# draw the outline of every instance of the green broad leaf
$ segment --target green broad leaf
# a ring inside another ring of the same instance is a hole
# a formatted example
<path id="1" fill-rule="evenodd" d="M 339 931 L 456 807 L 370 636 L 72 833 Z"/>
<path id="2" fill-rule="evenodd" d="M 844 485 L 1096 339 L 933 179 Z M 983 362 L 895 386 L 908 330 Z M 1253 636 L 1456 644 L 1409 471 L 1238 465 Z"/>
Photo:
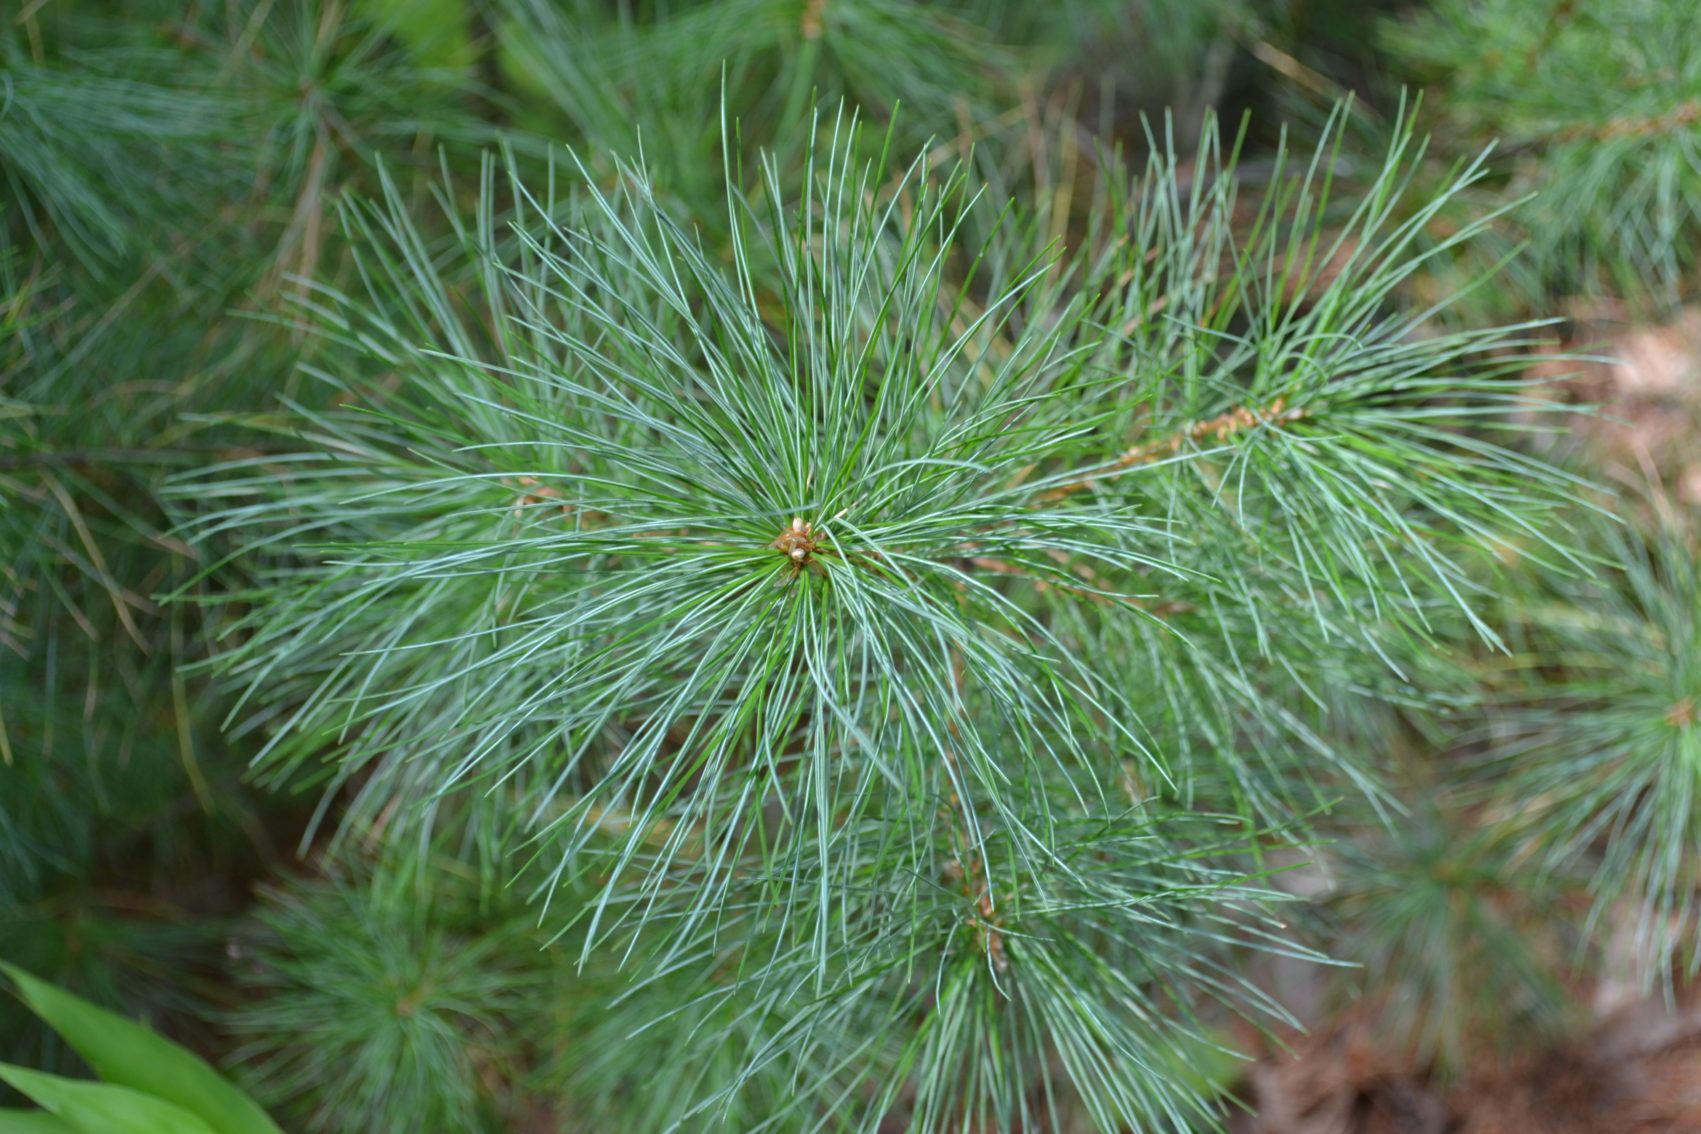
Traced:
<path id="1" fill-rule="evenodd" d="M 105 1082 L 149 1093 L 196 1116 L 216 1134 L 280 1134 L 278 1126 L 252 1101 L 197 1056 L 139 1024 L 101 1008 L 34 977 L 15 966 L 0 961 L 0 969 L 13 979 L 25 1004 L 64 1038 Z"/>
<path id="2" fill-rule="evenodd" d="M 49 1112 L 38 1110 L 0 1110 L 0 1134 L 78 1134 L 78 1128 Z"/>
<path id="3" fill-rule="evenodd" d="M 0 1078 L 47 1110 L 78 1134 L 218 1134 L 206 1122 L 182 1107 L 127 1087 L 52 1075 L 9 1064 L 0 1064 Z"/>

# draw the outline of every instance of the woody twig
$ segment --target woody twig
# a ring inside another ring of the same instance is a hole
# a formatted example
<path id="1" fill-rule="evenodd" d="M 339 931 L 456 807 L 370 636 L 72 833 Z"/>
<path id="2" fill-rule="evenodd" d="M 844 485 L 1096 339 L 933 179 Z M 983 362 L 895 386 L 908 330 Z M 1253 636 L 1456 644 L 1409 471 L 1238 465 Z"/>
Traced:
<path id="1" fill-rule="evenodd" d="M 1087 489 L 1104 479 L 1175 454 L 1188 442 L 1198 442 L 1211 437 L 1221 442 L 1238 433 L 1259 425 L 1280 426 L 1304 419 L 1310 412 L 1303 407 L 1288 408 L 1285 396 L 1279 396 L 1266 407 L 1237 407 L 1211 418 L 1195 421 L 1182 430 L 1155 441 L 1135 446 L 1125 451 L 1107 467 L 1081 479 L 1051 489 L 1038 496 L 1040 501 L 1049 502 L 1065 498 Z"/>

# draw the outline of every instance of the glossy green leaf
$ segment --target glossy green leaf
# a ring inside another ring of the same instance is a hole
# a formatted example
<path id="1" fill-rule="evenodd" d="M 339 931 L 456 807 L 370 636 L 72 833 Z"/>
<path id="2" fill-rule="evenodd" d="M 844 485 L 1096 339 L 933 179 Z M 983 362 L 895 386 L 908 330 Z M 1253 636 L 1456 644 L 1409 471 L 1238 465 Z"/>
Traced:
<path id="1" fill-rule="evenodd" d="M 219 1134 L 213 1128 L 185 1108 L 127 1087 L 52 1075 L 9 1064 L 0 1064 L 0 1078 L 47 1110 L 79 1134 Z"/>
<path id="2" fill-rule="evenodd" d="M 279 1129 L 259 1107 L 194 1054 L 152 1032 L 144 1026 L 93 1005 L 8 964 L 0 963 L 0 969 L 11 977 L 26 1005 L 59 1033 L 105 1082 L 144 1091 L 199 1117 L 216 1134 L 279 1134 Z"/>

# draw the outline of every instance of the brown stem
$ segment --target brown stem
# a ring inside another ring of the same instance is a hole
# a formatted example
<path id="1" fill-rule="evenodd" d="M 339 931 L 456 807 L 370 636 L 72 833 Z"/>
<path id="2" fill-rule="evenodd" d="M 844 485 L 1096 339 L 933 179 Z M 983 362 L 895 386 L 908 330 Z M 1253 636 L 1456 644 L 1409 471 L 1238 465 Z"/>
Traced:
<path id="1" fill-rule="evenodd" d="M 1003 943 L 1002 920 L 996 909 L 984 856 L 972 843 L 969 828 L 960 797 L 954 786 L 957 763 L 953 750 L 945 749 L 942 759 L 946 772 L 946 782 L 952 785 L 946 800 L 946 810 L 952 821 L 952 840 L 956 853 L 945 865 L 946 881 L 953 881 L 975 909 L 964 920 L 976 933 L 986 954 L 1000 973 L 1008 968 L 1009 960 Z M 960 692 L 965 670 L 961 652 L 952 650 L 952 680 Z M 946 721 L 946 731 L 955 737 L 960 735 L 955 721 Z"/>
<path id="2" fill-rule="evenodd" d="M 819 39 L 823 35 L 826 0 L 807 0 L 800 24 L 800 33 L 805 40 Z"/>
<path id="3" fill-rule="evenodd" d="M 1108 467 L 1082 479 L 1059 486 L 1041 494 L 1039 500 L 1046 502 L 1062 499 L 1088 488 L 1105 478 L 1177 453 L 1188 442 L 1197 442 L 1212 436 L 1220 442 L 1248 428 L 1259 425 L 1279 426 L 1306 418 L 1310 412 L 1303 407 L 1287 408 L 1285 396 L 1279 396 L 1266 407 L 1237 407 L 1211 418 L 1195 421 L 1184 429 L 1159 440 L 1135 446 L 1125 451 Z"/>
<path id="4" fill-rule="evenodd" d="M 1626 137 L 1642 137 L 1669 132 L 1701 122 L 1701 99 L 1688 99 L 1662 114 L 1650 116 L 1616 118 L 1600 125 L 1577 125 L 1558 132 L 1557 139 L 1564 141 L 1587 140 L 1606 141 Z"/>

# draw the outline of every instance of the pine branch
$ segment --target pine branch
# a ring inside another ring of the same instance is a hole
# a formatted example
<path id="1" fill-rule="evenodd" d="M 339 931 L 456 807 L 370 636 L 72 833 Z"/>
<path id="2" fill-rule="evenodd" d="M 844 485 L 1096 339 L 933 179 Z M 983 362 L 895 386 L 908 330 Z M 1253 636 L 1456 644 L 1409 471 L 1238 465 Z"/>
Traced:
<path id="1" fill-rule="evenodd" d="M 1280 426 L 1306 418 L 1309 414 L 1303 407 L 1287 408 L 1285 396 L 1278 396 L 1270 405 L 1260 408 L 1237 407 L 1209 419 L 1194 422 L 1179 431 L 1159 440 L 1134 446 L 1120 454 L 1109 468 L 1047 491 L 1039 499 L 1048 502 L 1091 488 L 1102 480 L 1141 465 L 1176 455 L 1189 442 L 1196 443 L 1210 437 L 1221 443 L 1236 433 L 1258 426 Z"/>
<path id="2" fill-rule="evenodd" d="M 1394 221 L 1412 157 L 1408 133 L 1332 248 L 1323 243 L 1324 164 L 1280 167 L 1250 234 L 1238 227 L 1233 169 L 1208 149 L 1186 188 L 1171 152 L 1135 187 L 1107 186 L 1104 230 L 1067 259 L 998 235 L 961 171 L 935 178 L 922 157 L 892 178 L 845 129 L 810 156 L 800 193 L 769 163 L 758 208 L 730 201 L 724 254 L 675 221 L 634 168 L 605 188 L 589 168 L 540 199 L 513 173 L 505 234 L 494 201 L 447 221 L 457 246 L 430 249 L 400 194 L 347 214 L 361 292 L 314 288 L 300 303 L 329 410 L 299 408 L 301 453 L 236 462 L 181 489 L 224 506 L 198 533 L 239 534 L 276 567 L 251 590 L 221 668 L 246 691 L 232 720 L 264 733 L 267 776 L 303 777 L 331 751 L 337 784 L 360 778 L 343 823 L 386 846 L 428 845 L 465 814 L 509 857 L 586 969 L 627 958 L 635 1014 L 693 987 L 655 1026 L 700 1030 L 715 1059 L 685 1060 L 659 1129 L 747 1114 L 748 1092 L 790 1093 L 755 1129 L 851 1106 L 853 1129 L 899 1112 L 925 1132 L 965 1116 L 1003 1123 L 1038 1099 L 1075 1098 L 1100 1124 L 1182 1129 L 1210 1102 L 1163 1066 L 1206 1039 L 1197 1011 L 1279 1015 L 1228 963 L 1237 950 L 1288 947 L 1263 911 L 1275 898 L 1245 874 L 1263 843 L 1344 792 L 1381 802 L 1377 770 L 1321 739 L 1332 696 L 1373 702 L 1394 642 L 1471 614 L 1472 547 L 1515 531 L 1565 554 L 1540 521 L 1571 483 L 1482 435 L 1517 395 L 1502 372 L 1524 329 L 1428 335 L 1421 315 L 1390 315 L 1389 294 L 1424 262 L 1412 242 L 1439 202 Z"/>

